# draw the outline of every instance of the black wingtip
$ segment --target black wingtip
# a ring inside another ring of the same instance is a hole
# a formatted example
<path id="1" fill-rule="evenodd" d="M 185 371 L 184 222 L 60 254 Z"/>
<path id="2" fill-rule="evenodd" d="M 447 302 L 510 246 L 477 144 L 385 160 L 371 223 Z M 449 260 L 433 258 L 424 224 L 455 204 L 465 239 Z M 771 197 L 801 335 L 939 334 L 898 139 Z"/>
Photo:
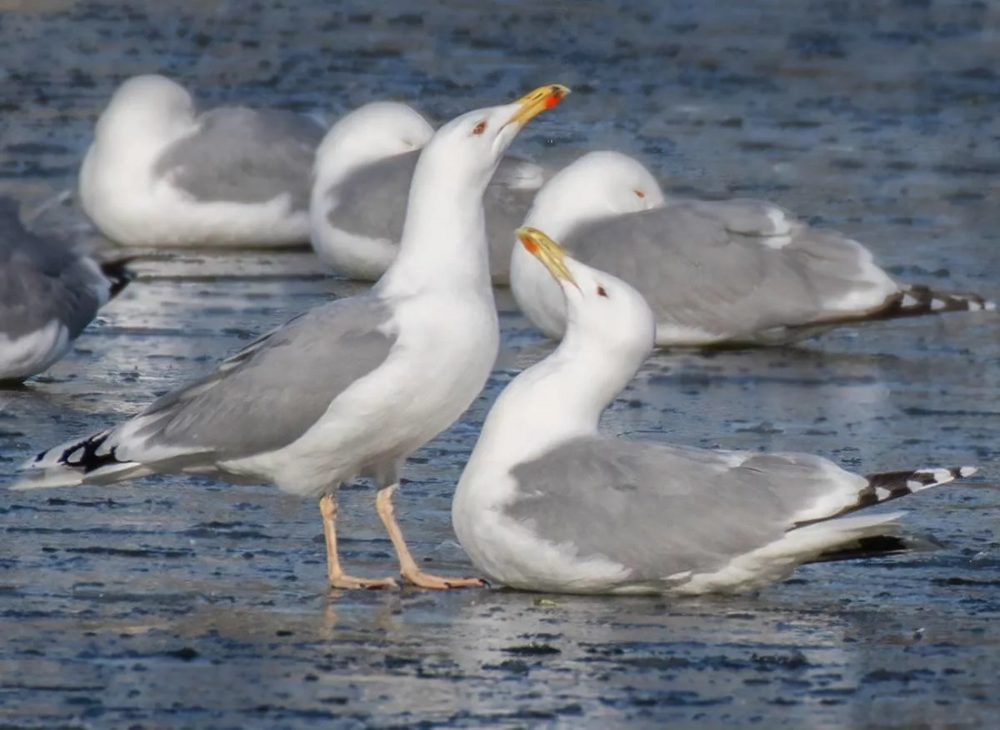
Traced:
<path id="1" fill-rule="evenodd" d="M 798 528 L 819 522 L 837 518 L 865 508 L 904 497 L 922 490 L 950 483 L 958 479 L 971 476 L 979 470 L 975 467 L 969 466 L 955 467 L 927 468 L 870 474 L 865 476 L 868 482 L 858 493 L 856 501 L 833 514 L 822 518 L 796 523 L 793 527 Z"/>
<path id="2" fill-rule="evenodd" d="M 135 272 L 130 269 L 125 265 L 130 259 L 113 261 L 105 261 L 100 263 L 100 267 L 103 273 L 110 283 L 110 298 L 114 298 L 126 288 L 130 282 L 136 278 Z"/>
<path id="3" fill-rule="evenodd" d="M 936 290 L 924 285 L 907 285 L 887 305 L 885 309 L 876 315 L 877 318 L 894 318 L 919 316 L 964 311 L 970 312 L 979 311 L 996 311 L 996 304 L 978 294 L 969 292 L 953 292 Z"/>

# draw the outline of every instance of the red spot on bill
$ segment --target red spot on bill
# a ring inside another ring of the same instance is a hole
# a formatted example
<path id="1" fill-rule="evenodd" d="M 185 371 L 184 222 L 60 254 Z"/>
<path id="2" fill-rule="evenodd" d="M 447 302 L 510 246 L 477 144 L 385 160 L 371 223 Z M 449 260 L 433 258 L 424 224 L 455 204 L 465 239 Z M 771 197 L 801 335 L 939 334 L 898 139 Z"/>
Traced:
<path id="1" fill-rule="evenodd" d="M 565 92 L 561 89 L 557 88 L 553 88 L 545 102 L 545 109 L 551 109 L 558 105 L 560 101 L 564 98 Z"/>

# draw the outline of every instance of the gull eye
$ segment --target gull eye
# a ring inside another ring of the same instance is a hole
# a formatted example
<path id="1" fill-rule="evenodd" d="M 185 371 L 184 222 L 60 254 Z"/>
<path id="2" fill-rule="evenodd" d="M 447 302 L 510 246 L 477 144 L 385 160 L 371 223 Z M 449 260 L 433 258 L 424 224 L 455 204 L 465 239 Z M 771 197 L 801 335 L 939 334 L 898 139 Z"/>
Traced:
<path id="1" fill-rule="evenodd" d="M 604 287 L 599 285 L 596 290 L 597 295 L 604 298 L 609 298 L 608 294 Z"/>
<path id="2" fill-rule="evenodd" d="M 638 198 L 643 199 L 647 196 L 646 195 L 645 192 L 639 189 L 636 189 L 633 191 Z"/>
<path id="3" fill-rule="evenodd" d="M 487 127 L 487 123 L 485 121 L 481 121 L 476 124 L 472 131 L 473 135 L 480 135 L 484 133 Z"/>

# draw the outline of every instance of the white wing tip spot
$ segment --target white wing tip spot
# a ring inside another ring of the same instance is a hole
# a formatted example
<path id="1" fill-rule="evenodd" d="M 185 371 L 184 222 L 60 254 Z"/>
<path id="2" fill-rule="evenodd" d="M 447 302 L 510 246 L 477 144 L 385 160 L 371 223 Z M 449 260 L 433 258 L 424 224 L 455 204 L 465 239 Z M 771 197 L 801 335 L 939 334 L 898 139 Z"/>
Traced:
<path id="1" fill-rule="evenodd" d="M 972 476 L 978 472 L 978 468 L 971 466 L 963 466 L 958 469 L 959 476 L 964 477 Z"/>
<path id="2" fill-rule="evenodd" d="M 910 294 L 905 294 L 902 300 L 902 306 L 907 307 L 912 307 L 918 305 L 918 300 Z"/>
<path id="3" fill-rule="evenodd" d="M 986 311 L 994 311 L 998 308 L 996 302 L 990 301 L 986 301 L 983 305 L 983 309 Z"/>
<path id="4" fill-rule="evenodd" d="M 780 249 L 786 246 L 792 242 L 791 236 L 785 235 L 773 235 L 765 238 L 765 245 L 773 249 Z"/>
<path id="5" fill-rule="evenodd" d="M 767 216 L 771 221 L 774 228 L 770 235 L 784 237 L 788 237 L 784 243 L 774 246 L 779 248 L 791 241 L 789 235 L 792 229 L 792 224 L 785 212 L 777 208 L 770 208 L 767 212 Z"/>
<path id="6" fill-rule="evenodd" d="M 915 480 L 907 480 L 907 487 L 913 490 L 918 490 L 952 481 L 956 478 L 953 470 L 945 468 L 937 468 L 933 469 L 924 469 L 916 471 L 915 474 L 928 475 L 934 481 L 930 483 L 925 483 Z"/>
<path id="7" fill-rule="evenodd" d="M 943 309 L 947 306 L 945 302 L 941 299 L 933 298 L 931 304 L 931 310 L 939 310 Z"/>

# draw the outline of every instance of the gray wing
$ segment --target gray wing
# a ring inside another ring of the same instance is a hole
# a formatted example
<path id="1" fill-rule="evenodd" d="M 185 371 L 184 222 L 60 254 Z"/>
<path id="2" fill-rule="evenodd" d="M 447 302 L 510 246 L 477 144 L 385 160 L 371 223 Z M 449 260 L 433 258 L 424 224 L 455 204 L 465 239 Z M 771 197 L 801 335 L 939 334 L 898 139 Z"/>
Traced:
<path id="1" fill-rule="evenodd" d="M 324 134 L 322 127 L 311 119 L 289 112 L 277 110 L 254 110 L 243 108 L 221 108 L 200 114 L 198 131 L 176 142 L 165 151 L 155 165 L 154 174 L 169 177 L 174 184 L 200 201 L 229 201 L 243 203 L 263 203 L 284 194 L 290 195 L 295 210 L 306 210 L 308 206 L 314 153 Z"/>
<path id="2" fill-rule="evenodd" d="M 751 237 L 731 232 L 720 218 L 688 206 L 671 206 L 601 221 L 571 232 L 563 242 L 573 256 L 593 267 L 607 271 L 635 287 L 649 302 L 659 325 L 676 325 L 734 338 L 777 327 L 811 322 L 822 308 L 798 261 L 780 255 L 780 251 L 763 246 Z"/>
<path id="3" fill-rule="evenodd" d="M 388 329 L 392 311 L 372 294 L 335 301 L 309 311 L 260 338 L 204 378 L 158 399 L 133 421 L 139 427 L 132 433 L 142 451 L 153 451 L 160 447 L 198 453 L 209 453 L 219 460 L 245 457 L 278 449 L 295 441 L 319 420 L 330 404 L 353 383 L 374 371 L 386 360 L 396 338 Z M 126 443 L 119 457 L 131 460 Z"/>
<path id="4" fill-rule="evenodd" d="M 502 159 L 486 191 L 483 201 L 487 236 L 490 246 L 490 265 L 492 278 L 499 283 L 509 283 L 509 274 L 512 249 L 515 242 L 514 231 L 522 225 L 538 190 L 544 182 L 545 176 L 543 169 L 533 162 L 509 154 Z"/>
<path id="5" fill-rule="evenodd" d="M 410 186 L 420 150 L 389 157 L 359 168 L 348 175 L 336 188 L 335 203 L 326 214 L 331 226 L 351 234 L 398 244 L 401 238 Z M 513 232 L 523 222 L 542 178 L 541 169 L 532 162 L 513 157 L 504 157 L 484 196 L 484 207 L 487 235 L 490 242 L 491 275 L 503 281 L 509 280 L 509 262 L 514 239 Z"/>
<path id="6" fill-rule="evenodd" d="M 804 454 L 740 454 L 591 437 L 566 442 L 533 461 L 518 466 L 511 471 L 518 484 L 517 497 L 505 507 L 506 514 L 539 535 L 558 543 L 573 545 L 581 559 L 604 556 L 632 570 L 632 579 L 655 580 L 686 571 L 715 572 L 734 558 L 779 539 L 795 525 L 794 516 L 809 509 L 820 498 L 856 485 L 860 491 L 867 480 L 835 470 L 824 459 Z"/>
<path id="7" fill-rule="evenodd" d="M 816 319 L 843 315 L 846 310 L 837 303 L 854 302 L 853 313 L 861 313 L 878 307 L 900 289 L 874 261 L 871 252 L 857 242 L 837 232 L 811 228 L 799 221 L 793 213 L 773 204 L 753 199 L 734 199 L 723 201 L 686 201 L 674 203 L 676 209 L 685 208 L 718 218 L 730 234 L 746 237 L 747 241 L 764 247 L 772 258 L 782 258 L 799 275 L 821 310 Z"/>
<path id="8" fill-rule="evenodd" d="M 88 266 L 83 257 L 61 242 L 35 235 L 26 229 L 20 221 L 17 202 L 7 197 L 0 197 L 0 333 L 16 338 L 35 331 L 56 319 L 66 327 L 71 339 L 76 338 L 95 316 L 101 303 L 99 291 L 108 292 L 110 284 L 94 266 Z"/>
<path id="9" fill-rule="evenodd" d="M 389 241 L 397 245 L 400 240 L 404 223 L 410 184 L 421 151 L 417 150 L 383 159 L 369 165 L 362 166 L 351 173 L 336 187 L 336 202 L 327 213 L 327 219 L 333 227 L 354 235 Z"/>

